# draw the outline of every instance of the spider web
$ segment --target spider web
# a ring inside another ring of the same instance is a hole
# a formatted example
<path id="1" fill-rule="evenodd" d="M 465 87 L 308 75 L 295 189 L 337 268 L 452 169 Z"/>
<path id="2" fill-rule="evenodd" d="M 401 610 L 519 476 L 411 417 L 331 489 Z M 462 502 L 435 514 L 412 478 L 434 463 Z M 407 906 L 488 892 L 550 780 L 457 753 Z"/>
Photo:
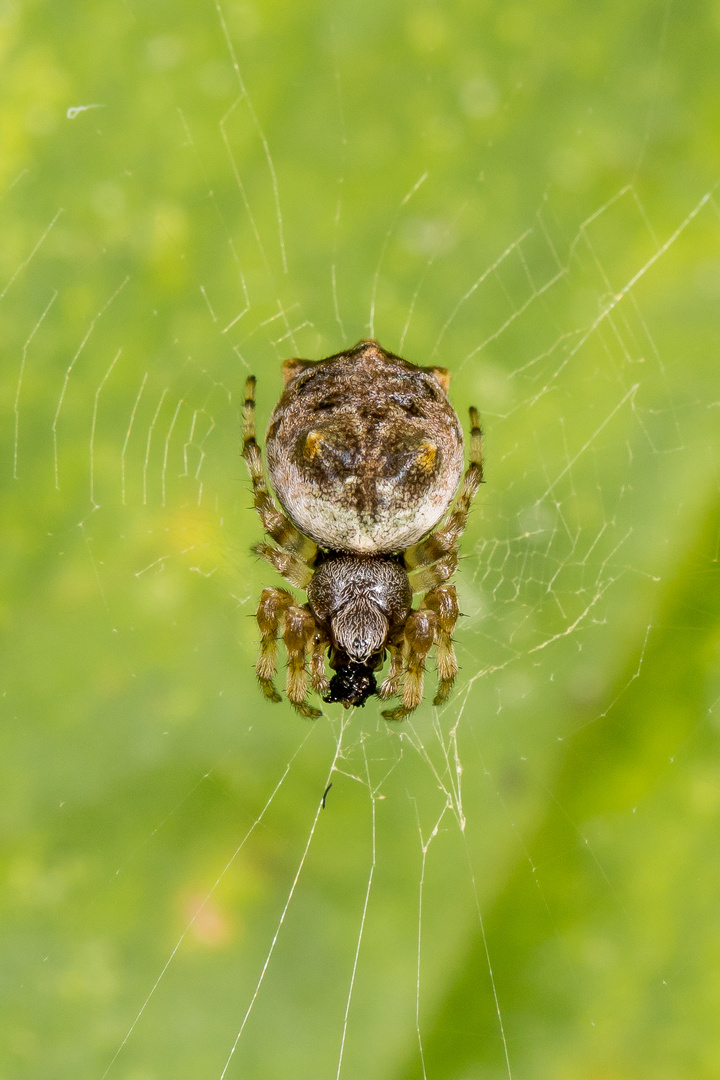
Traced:
<path id="1" fill-rule="evenodd" d="M 4 380 L 8 610 L 15 613 L 2 689 L 8 723 L 7 838 L 6 1054 L 14 1075 L 115 1077 L 495 1077 L 588 1075 L 598 1055 L 633 1072 L 656 1031 L 648 1018 L 634 1047 L 613 986 L 677 1015 L 701 1008 L 675 954 L 658 950 L 663 928 L 642 918 L 648 894 L 629 867 L 638 850 L 650 853 L 667 823 L 654 804 L 676 789 L 628 779 L 611 746 L 626 737 L 634 693 L 670 665 L 661 642 L 675 610 L 663 597 L 716 487 L 718 377 L 702 352 L 717 333 L 718 208 L 712 183 L 661 204 L 632 169 L 599 200 L 540 193 L 521 214 L 494 215 L 487 192 L 503 194 L 502 157 L 452 191 L 437 160 L 450 151 L 460 176 L 474 159 L 452 133 L 462 120 L 485 122 L 499 111 L 498 87 L 484 76 L 467 78 L 440 128 L 428 124 L 434 167 L 399 161 L 386 186 L 365 183 L 369 146 L 381 149 L 388 130 L 359 124 L 347 36 L 367 32 L 346 22 L 334 27 L 327 64 L 330 106 L 316 111 L 334 151 L 311 173 L 251 55 L 267 11 L 202 3 L 196 13 L 205 52 L 196 60 L 189 30 L 155 16 L 128 29 L 160 117 L 159 159 L 178 173 L 160 199 L 104 99 L 77 103 L 59 77 L 53 92 L 65 111 L 61 129 L 34 113 L 65 152 L 101 157 L 93 138 L 114 141 L 115 171 L 94 176 L 84 195 L 104 227 L 103 243 L 91 244 L 82 201 L 61 206 L 51 186 L 38 196 L 31 173 L 8 177 L 5 214 L 26 224 L 9 233 L 0 308 L 10 342 Z M 362 712 L 331 711 L 314 725 L 264 701 L 254 683 L 256 596 L 275 577 L 247 551 L 260 534 L 238 452 L 244 375 L 257 374 L 260 430 L 278 396 L 280 361 L 290 355 L 322 357 L 368 334 L 417 363 L 441 362 L 452 370 L 451 396 L 464 422 L 470 403 L 483 415 L 487 478 L 460 548 L 459 679 L 451 701 L 389 729 L 372 700 Z M 719 689 L 710 683 L 695 727 L 660 729 L 652 760 L 681 758 L 689 778 L 695 750 L 716 724 Z M 664 93 L 660 75 L 671 23 L 665 8 L 648 63 L 654 79 L 632 166 L 645 161 Z M 452 17 L 424 8 L 406 24 L 417 55 L 430 55 L 453 29 Z M 711 771 L 691 773 L 698 805 L 714 807 Z M 555 165 L 568 188 L 581 165 L 574 150 Z M 587 923 L 569 921 L 564 892 L 570 882 Z M 691 597 L 684 627 L 700 634 L 702 602 Z M 679 280 L 691 278 L 700 301 L 674 302 Z M 645 982 L 631 980 L 633 963 L 653 946 Z M 192 93 L 172 80 L 198 70 Z"/>

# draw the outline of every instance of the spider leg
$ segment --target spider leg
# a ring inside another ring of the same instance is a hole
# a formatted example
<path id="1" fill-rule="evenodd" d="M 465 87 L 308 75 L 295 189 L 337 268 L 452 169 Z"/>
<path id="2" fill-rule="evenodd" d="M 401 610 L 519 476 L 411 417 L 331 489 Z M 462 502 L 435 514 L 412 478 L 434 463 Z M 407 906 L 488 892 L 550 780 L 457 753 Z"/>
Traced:
<path id="1" fill-rule="evenodd" d="M 386 646 L 390 654 L 390 668 L 387 676 L 382 683 L 378 692 L 378 696 L 384 700 L 395 696 L 398 694 L 403 671 L 403 655 L 402 651 L 403 637 L 396 641 L 387 641 Z"/>
<path id="2" fill-rule="evenodd" d="M 411 574 L 409 578 L 413 592 L 424 592 L 442 584 L 452 576 L 457 568 L 458 562 L 458 552 L 454 546 L 453 549 L 432 565 L 420 567 Z"/>
<path id="3" fill-rule="evenodd" d="M 255 376 L 250 376 L 246 381 L 243 411 L 243 454 L 252 482 L 255 507 L 262 522 L 265 532 L 283 548 L 287 551 L 297 555 L 304 561 L 308 563 L 312 562 L 317 552 L 317 547 L 313 542 L 301 534 L 284 514 L 278 510 L 270 493 L 265 479 L 261 451 L 256 440 L 255 425 Z"/>
<path id="4" fill-rule="evenodd" d="M 310 663 L 310 679 L 313 690 L 322 697 L 328 692 L 329 684 L 325 670 L 325 653 L 329 643 L 327 639 L 321 631 L 316 631 L 312 644 L 312 649 Z"/>
<path id="5" fill-rule="evenodd" d="M 436 657 L 437 669 L 440 681 L 433 704 L 438 705 L 442 704 L 450 694 L 458 669 L 458 665 L 451 636 L 459 616 L 459 609 L 455 587 L 451 585 L 440 585 L 428 592 L 421 602 L 421 609 L 426 608 L 434 612 L 437 618 L 436 641 Z"/>
<path id="6" fill-rule="evenodd" d="M 285 589 L 267 588 L 262 591 L 256 615 L 261 634 L 261 647 L 256 666 L 256 674 L 262 690 L 266 697 L 273 702 L 281 702 L 281 697 L 274 685 L 273 680 L 277 664 L 277 636 L 279 623 L 286 610 L 295 604 L 295 598 Z"/>
<path id="7" fill-rule="evenodd" d="M 288 699 L 295 709 L 303 716 L 314 719 L 320 716 L 321 712 L 306 703 L 307 683 L 306 654 L 315 637 L 317 629 L 314 618 L 309 611 L 294 604 L 285 611 L 285 624 L 283 636 L 288 655 L 288 665 L 286 691 Z"/>
<path id="8" fill-rule="evenodd" d="M 269 563 L 287 580 L 292 584 L 302 589 L 306 588 L 314 574 L 308 565 L 295 556 L 262 541 L 252 547 L 252 552 Z"/>
<path id="9" fill-rule="evenodd" d="M 472 503 L 483 480 L 482 437 L 477 410 L 472 406 L 469 411 L 471 430 L 470 459 L 468 467 L 464 475 L 458 498 L 454 508 L 444 524 L 419 543 L 408 548 L 404 555 L 404 567 L 409 570 L 434 563 L 453 548 L 466 527 L 468 514 Z"/>
<path id="10" fill-rule="evenodd" d="M 437 617 L 436 612 L 428 608 L 420 608 L 412 613 L 406 622 L 404 631 L 406 664 L 402 693 L 402 704 L 391 710 L 381 713 L 387 721 L 398 721 L 403 719 L 415 710 L 422 700 L 425 664 L 427 655 L 435 640 Z"/>

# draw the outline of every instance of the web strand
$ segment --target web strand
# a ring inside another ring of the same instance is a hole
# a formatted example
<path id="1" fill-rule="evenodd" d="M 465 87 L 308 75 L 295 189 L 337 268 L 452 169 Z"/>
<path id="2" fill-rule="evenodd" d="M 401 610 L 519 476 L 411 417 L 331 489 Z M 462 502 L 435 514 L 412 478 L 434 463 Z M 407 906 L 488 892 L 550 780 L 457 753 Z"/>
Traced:
<path id="1" fill-rule="evenodd" d="M 319 801 L 302 855 L 267 954 L 247 1009 L 218 1080 L 223 1080 L 237 1049 L 268 969 L 307 857 L 323 807 L 322 801 Z M 342 744 L 347 721 L 343 720 L 340 725 L 335 752 L 326 780 L 325 791 L 331 782 L 338 763 L 342 755 Z"/>

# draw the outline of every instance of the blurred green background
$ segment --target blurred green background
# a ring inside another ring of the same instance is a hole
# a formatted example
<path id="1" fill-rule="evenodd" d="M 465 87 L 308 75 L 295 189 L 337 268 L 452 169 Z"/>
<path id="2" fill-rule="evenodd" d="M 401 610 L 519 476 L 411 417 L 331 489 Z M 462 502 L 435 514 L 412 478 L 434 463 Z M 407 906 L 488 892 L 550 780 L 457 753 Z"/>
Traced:
<path id="1" fill-rule="evenodd" d="M 0 271 L 2 543 L 0 1077 L 141 1080 L 232 1077 L 622 1080 L 717 1077 L 720 1067 L 720 624 L 718 454 L 720 447 L 720 222 L 714 192 L 720 173 L 720 4 L 557 0 L 325 3 L 2 1 Z M 256 596 L 275 576 L 247 550 L 261 537 L 239 452 L 243 378 L 254 371 L 262 426 L 279 394 L 282 358 L 327 355 L 371 333 L 413 361 L 449 366 L 456 408 L 480 407 L 486 435 L 487 480 L 463 541 L 458 691 L 440 713 L 425 702 L 411 721 L 389 730 L 373 702 L 351 716 L 332 706 L 314 725 L 263 699 L 254 684 Z"/>

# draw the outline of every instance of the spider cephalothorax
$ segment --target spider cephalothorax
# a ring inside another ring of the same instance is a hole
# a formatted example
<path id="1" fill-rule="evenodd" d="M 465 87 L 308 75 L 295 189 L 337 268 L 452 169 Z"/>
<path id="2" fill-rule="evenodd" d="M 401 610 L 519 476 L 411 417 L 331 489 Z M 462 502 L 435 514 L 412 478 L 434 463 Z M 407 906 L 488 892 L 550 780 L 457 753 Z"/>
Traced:
<path id="1" fill-rule="evenodd" d="M 443 524 L 432 532 L 450 508 L 461 481 L 464 455 L 461 425 L 447 397 L 449 374 L 445 369 L 414 366 L 367 339 L 347 351 L 320 361 L 288 360 L 283 365 L 285 390 L 272 415 L 266 436 L 269 476 L 285 515 L 277 509 L 266 485 L 254 424 L 254 376 L 247 379 L 244 415 L 244 455 L 254 487 L 255 504 L 265 530 L 278 546 L 262 543 L 253 548 L 291 583 L 306 591 L 309 602 L 300 606 L 286 589 L 264 588 L 257 613 L 262 639 L 256 670 L 263 692 L 273 701 L 281 700 L 273 682 L 277 660 L 277 635 L 281 629 L 288 654 L 287 695 L 294 707 L 305 716 L 316 717 L 321 713 L 307 703 L 306 657 L 310 653 L 310 683 L 325 701 L 360 706 L 374 693 L 385 699 L 400 694 L 402 704 L 382 714 L 388 719 L 401 719 L 415 709 L 422 699 L 425 660 L 434 644 L 440 683 L 433 703 L 440 704 L 448 697 L 458 668 L 451 637 L 458 615 L 455 588 L 445 584 L 457 566 L 457 542 L 464 529 L 470 505 L 482 480 L 481 436 L 476 409 L 471 408 L 471 455 L 457 503 Z M 375 675 L 390 654 L 389 672 L 378 690 Z M 412 595 L 424 592 L 419 608 L 412 609 Z M 335 674 L 327 681 L 325 653 Z"/>

